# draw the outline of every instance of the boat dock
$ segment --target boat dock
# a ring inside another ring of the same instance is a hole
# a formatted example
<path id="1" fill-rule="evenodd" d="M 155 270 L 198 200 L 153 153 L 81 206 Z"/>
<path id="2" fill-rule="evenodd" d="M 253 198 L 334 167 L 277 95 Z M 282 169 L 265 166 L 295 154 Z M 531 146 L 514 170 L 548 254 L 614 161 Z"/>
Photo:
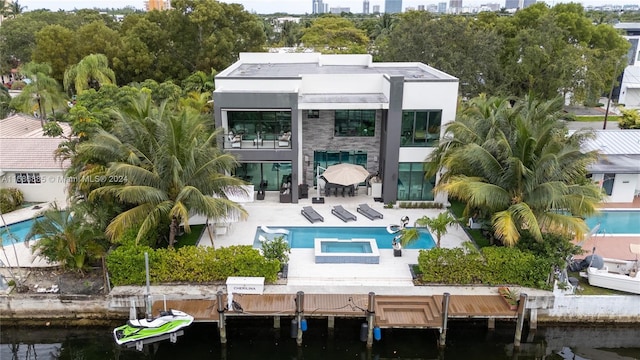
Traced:
<path id="1" fill-rule="evenodd" d="M 514 309 L 499 295 L 451 295 L 447 293 L 440 295 L 405 295 L 345 294 L 307 294 L 300 291 L 296 294 L 233 294 L 236 310 L 228 310 L 227 295 L 220 291 L 214 298 L 206 299 L 158 300 L 153 302 L 152 310 L 154 314 L 166 308 L 179 309 L 192 315 L 195 322 L 207 322 L 218 323 L 222 343 L 226 342 L 225 325 L 226 319 L 236 317 L 273 317 L 275 329 L 280 327 L 281 318 L 292 318 L 300 320 L 308 318 L 326 318 L 328 328 L 333 329 L 336 318 L 361 318 L 369 324 L 369 328 L 392 329 L 400 328 L 431 329 L 439 331 L 440 335 L 439 346 L 445 346 L 447 321 L 458 319 L 487 319 L 489 328 L 495 327 L 495 319 L 516 320 L 516 338 L 518 345 L 525 315 L 529 316 L 529 327 L 535 328 L 535 311 L 526 312 L 527 295 L 521 293 L 520 306 Z M 370 330 L 367 340 L 368 345 L 372 342 Z M 302 344 L 301 333 L 297 343 Z"/>

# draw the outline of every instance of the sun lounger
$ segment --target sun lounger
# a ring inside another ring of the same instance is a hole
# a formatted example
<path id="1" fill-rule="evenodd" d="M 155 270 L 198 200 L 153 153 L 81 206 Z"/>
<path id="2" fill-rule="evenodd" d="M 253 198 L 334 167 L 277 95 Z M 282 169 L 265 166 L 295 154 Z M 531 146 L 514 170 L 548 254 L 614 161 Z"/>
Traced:
<path id="1" fill-rule="evenodd" d="M 373 209 L 366 204 L 360 204 L 359 206 L 358 204 L 357 212 L 361 214 L 371 220 L 379 219 L 383 219 L 383 215 L 377 211 Z"/>
<path id="2" fill-rule="evenodd" d="M 319 221 L 323 222 L 324 220 L 325 219 L 310 206 L 304 206 L 300 213 L 312 223 Z"/>
<path id="3" fill-rule="evenodd" d="M 334 206 L 331 212 L 337 217 L 343 221 L 346 222 L 350 220 L 356 221 L 357 219 L 356 215 L 355 215 L 351 213 L 345 209 L 340 205 L 335 205 L 337 206 Z"/>

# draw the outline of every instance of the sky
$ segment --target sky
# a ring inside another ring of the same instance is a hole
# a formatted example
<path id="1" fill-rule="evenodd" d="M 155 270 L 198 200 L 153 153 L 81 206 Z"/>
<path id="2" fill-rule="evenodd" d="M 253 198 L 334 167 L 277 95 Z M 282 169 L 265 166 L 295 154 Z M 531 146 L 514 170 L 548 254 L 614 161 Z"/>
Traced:
<path id="1" fill-rule="evenodd" d="M 21 5 L 26 7 L 28 11 L 45 8 L 54 11 L 61 10 L 70 10 L 84 8 L 122 8 L 129 6 L 140 9 L 144 9 L 144 0 L 54 0 L 17 0 Z M 223 0 L 223 2 L 236 3 L 240 3 L 244 5 L 246 10 L 258 13 L 265 13 L 284 12 L 294 14 L 299 14 L 310 13 L 312 8 L 312 0 Z M 349 7 L 353 13 L 358 13 L 362 11 L 362 0 L 324 0 L 331 7 Z M 615 5 L 636 4 L 637 0 L 585 0 L 579 1 L 585 5 L 601 5 L 608 4 Z M 403 8 L 411 6 L 435 4 L 439 2 L 448 2 L 448 0 L 403 0 Z M 463 5 L 478 5 L 488 3 L 497 3 L 504 4 L 506 0 L 463 0 Z M 384 0 L 370 0 L 370 10 L 375 5 L 380 5 L 381 10 L 384 11 Z M 551 5 L 558 2 L 569 2 L 565 0 L 546 0 Z"/>

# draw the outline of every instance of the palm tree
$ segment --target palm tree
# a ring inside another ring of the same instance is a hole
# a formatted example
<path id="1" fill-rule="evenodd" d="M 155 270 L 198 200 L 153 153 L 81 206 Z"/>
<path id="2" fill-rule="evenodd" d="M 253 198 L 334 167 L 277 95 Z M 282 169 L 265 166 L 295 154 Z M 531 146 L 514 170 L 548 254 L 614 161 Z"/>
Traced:
<path id="1" fill-rule="evenodd" d="M 100 240 L 103 236 L 98 228 L 87 222 L 82 214 L 60 209 L 55 205 L 43 213 L 43 218 L 35 221 L 26 238 L 28 240 L 39 239 L 32 249 L 35 253 L 44 257 L 50 262 L 60 262 L 63 267 L 80 272 L 84 271 L 91 265 L 91 261 L 99 259 L 107 251 Z"/>
<path id="2" fill-rule="evenodd" d="M 441 241 L 441 237 L 447 233 L 447 227 L 453 224 L 457 224 L 457 219 L 448 212 L 442 212 L 436 217 L 432 217 L 424 216 L 416 221 L 415 224 L 421 226 L 427 226 L 431 232 L 435 233 L 437 241 L 436 246 L 440 248 Z"/>
<path id="3" fill-rule="evenodd" d="M 31 114 L 36 107 L 43 126 L 47 118 L 46 113 L 47 109 L 55 110 L 66 106 L 66 102 L 63 94 L 57 81 L 51 77 L 52 70 L 50 65 L 31 62 L 23 65 L 20 69 L 20 73 L 28 79 L 27 83 L 20 94 L 11 100 L 11 106 L 25 113 Z"/>
<path id="4" fill-rule="evenodd" d="M 19 15 L 24 12 L 27 7 L 23 6 L 16 0 L 12 2 L 9 0 L 2 0 L 2 5 L 0 8 L 0 16 L 15 18 Z"/>
<path id="5" fill-rule="evenodd" d="M 108 60 L 106 56 L 102 54 L 90 54 L 82 59 L 79 63 L 68 68 L 65 72 L 63 81 L 65 90 L 69 91 L 73 85 L 76 94 L 80 94 L 85 90 L 92 89 L 99 90 L 102 85 L 109 84 L 116 84 L 116 80 L 114 71 L 108 67 Z"/>
<path id="6" fill-rule="evenodd" d="M 11 97 L 8 90 L 1 84 L 0 85 L 0 119 L 3 119 L 7 117 L 10 113 L 10 107 Z"/>
<path id="7" fill-rule="evenodd" d="M 166 101 L 159 106 L 154 105 L 149 94 L 141 93 L 139 98 L 133 100 L 128 108 L 114 112 L 117 119 L 112 133 L 100 131 L 90 139 L 78 146 L 78 155 L 93 158 L 104 164 L 105 172 L 94 179 L 103 180 L 100 187 L 90 192 L 90 200 L 107 196 L 118 200 L 129 208 L 112 219 L 105 232 L 112 239 L 118 238 L 124 231 L 133 226 L 139 226 L 136 240 L 138 241 L 163 224 L 169 224 L 168 231 L 169 247 L 173 246 L 179 225 L 183 223 L 185 231 L 189 232 L 189 216 L 204 215 L 210 218 L 219 218 L 235 212 L 240 218 L 246 216 L 246 211 L 239 205 L 227 199 L 224 190 L 239 191 L 237 186 L 245 184 L 242 180 L 227 175 L 238 165 L 233 155 L 222 153 L 216 145 L 216 139 L 220 131 L 212 131 L 209 118 L 189 108 L 173 111 L 169 110 Z M 86 168 L 91 172 L 93 163 Z"/>
<path id="8" fill-rule="evenodd" d="M 562 99 L 540 102 L 528 97 L 517 102 L 507 98 L 488 98 L 481 96 L 465 104 L 459 114 L 458 119 L 447 127 L 447 134 L 437 150 L 430 157 L 429 176 L 441 171 L 441 180 L 433 191 L 439 192 L 443 191 L 466 203 L 465 215 L 480 208 L 489 217 L 494 235 L 505 244 L 512 245 L 518 241 L 522 230 L 528 230 L 538 241 L 542 241 L 542 232 L 553 232 L 581 236 L 588 231 L 583 218 L 597 212 L 596 206 L 602 198 L 602 193 L 596 185 L 586 181 L 586 166 L 594 162 L 598 155 L 594 152 L 582 152 L 580 146 L 591 134 L 583 132 L 568 134 L 566 128 L 559 120 L 563 118 Z"/>

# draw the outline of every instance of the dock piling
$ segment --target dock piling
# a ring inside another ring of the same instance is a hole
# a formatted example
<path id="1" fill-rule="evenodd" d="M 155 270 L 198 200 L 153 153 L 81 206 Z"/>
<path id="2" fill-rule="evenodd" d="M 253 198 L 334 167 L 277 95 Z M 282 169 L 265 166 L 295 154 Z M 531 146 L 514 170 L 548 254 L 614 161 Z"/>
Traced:
<path id="1" fill-rule="evenodd" d="M 446 343 L 446 337 L 448 322 L 448 309 L 450 297 L 450 293 L 445 292 L 443 295 L 442 306 L 442 329 L 440 330 L 440 334 L 438 346 L 441 348 L 444 348 Z"/>
<path id="2" fill-rule="evenodd" d="M 366 347 L 371 349 L 373 342 L 373 334 L 375 315 L 375 304 L 374 306 L 375 298 L 375 292 L 369 292 L 368 295 L 367 321 L 368 326 L 367 335 Z"/>
<path id="3" fill-rule="evenodd" d="M 514 349 L 519 350 L 521 343 L 522 332 L 524 321 L 524 317 L 526 310 L 527 294 L 521 293 L 518 306 L 518 315 L 517 319 L 515 335 L 514 340 Z"/>
<path id="4" fill-rule="evenodd" d="M 227 340 L 226 336 L 225 313 L 223 298 L 223 291 L 218 291 L 216 295 L 217 306 L 217 310 L 219 315 L 219 319 L 218 323 L 220 339 L 221 344 L 226 344 Z"/>
<path id="5" fill-rule="evenodd" d="M 298 346 L 302 346 L 302 334 L 303 332 L 302 327 L 302 323 L 304 308 L 304 292 L 298 291 L 296 295 L 296 309 L 297 329 L 297 333 L 296 342 Z"/>

